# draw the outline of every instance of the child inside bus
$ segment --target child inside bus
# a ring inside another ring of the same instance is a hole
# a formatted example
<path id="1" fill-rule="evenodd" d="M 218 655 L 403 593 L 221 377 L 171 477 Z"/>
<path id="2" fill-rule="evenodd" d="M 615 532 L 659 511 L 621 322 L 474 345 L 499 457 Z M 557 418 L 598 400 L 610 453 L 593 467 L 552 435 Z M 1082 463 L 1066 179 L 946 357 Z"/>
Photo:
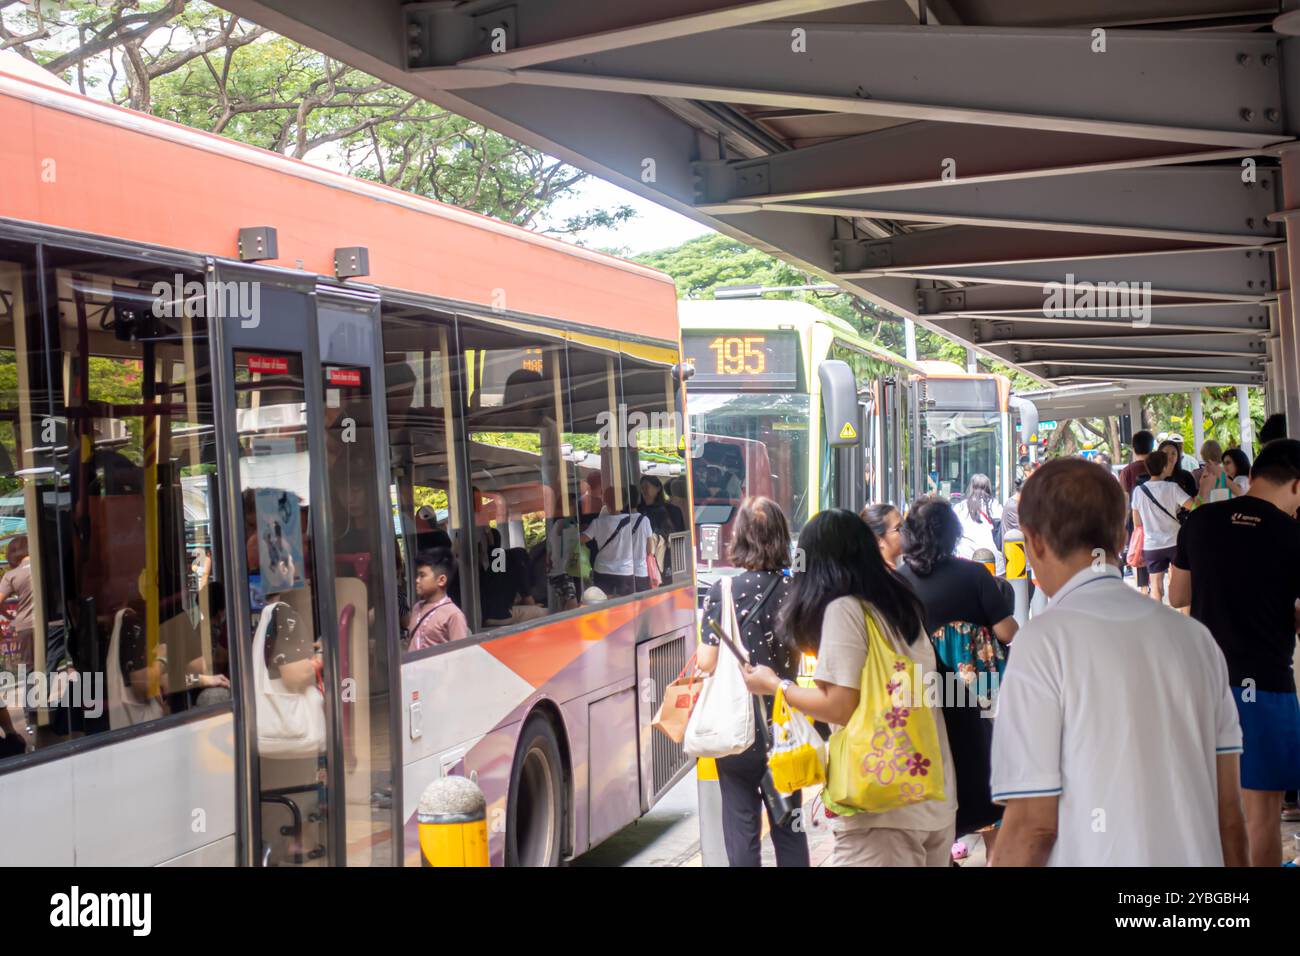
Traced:
<path id="1" fill-rule="evenodd" d="M 450 550 L 446 548 L 438 548 L 420 554 L 416 559 L 416 576 L 415 587 L 418 600 L 410 612 L 408 632 L 409 640 L 408 650 L 415 651 L 464 638 L 469 634 L 465 615 L 447 594 L 448 583 L 455 567 Z"/>

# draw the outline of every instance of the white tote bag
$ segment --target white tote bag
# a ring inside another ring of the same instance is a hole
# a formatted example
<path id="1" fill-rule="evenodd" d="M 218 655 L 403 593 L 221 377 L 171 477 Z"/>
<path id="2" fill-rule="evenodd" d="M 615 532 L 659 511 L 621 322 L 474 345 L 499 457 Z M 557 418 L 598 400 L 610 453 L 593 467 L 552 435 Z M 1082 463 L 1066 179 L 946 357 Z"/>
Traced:
<path id="1" fill-rule="evenodd" d="M 143 701 L 139 700 L 130 686 L 121 668 L 120 655 L 123 621 L 128 609 L 122 608 L 116 614 L 108 648 L 106 684 L 109 724 L 111 730 L 144 723 L 160 718 L 166 714 L 161 697 L 155 696 Z"/>
<path id="2" fill-rule="evenodd" d="M 265 646 L 268 627 L 278 608 L 289 606 L 281 601 L 267 605 L 261 612 L 253 644 L 252 659 L 256 705 L 256 720 L 259 756 L 280 759 L 313 757 L 326 749 L 326 725 L 323 696 L 314 684 L 298 694 L 287 690 L 280 679 L 271 678 L 265 663 Z"/>
<path id="3" fill-rule="evenodd" d="M 687 723 L 683 745 L 686 755 L 695 758 L 722 757 L 743 752 L 751 746 L 755 738 L 754 700 L 745 685 L 740 663 L 728 649 L 720 646 L 716 668 L 712 676 L 707 680 Z M 744 647 L 736 617 L 730 577 L 721 578 L 722 603 L 721 625 L 724 632 L 740 649 Z"/>

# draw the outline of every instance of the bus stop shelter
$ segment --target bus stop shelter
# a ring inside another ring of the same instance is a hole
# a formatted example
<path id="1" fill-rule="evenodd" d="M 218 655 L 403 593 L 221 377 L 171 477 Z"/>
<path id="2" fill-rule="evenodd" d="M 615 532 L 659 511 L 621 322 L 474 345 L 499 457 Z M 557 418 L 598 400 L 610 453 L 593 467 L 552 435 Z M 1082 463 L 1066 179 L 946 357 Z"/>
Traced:
<path id="1" fill-rule="evenodd" d="M 223 7 L 715 228 L 1039 378 L 1055 397 L 1084 395 L 1118 411 L 1136 395 L 1228 385 L 1265 387 L 1268 408 L 1300 423 L 1299 321 L 1289 279 L 1300 257 L 1300 0 L 614 0 L 476 0 L 404 3 L 397 0 L 222 0 Z"/>

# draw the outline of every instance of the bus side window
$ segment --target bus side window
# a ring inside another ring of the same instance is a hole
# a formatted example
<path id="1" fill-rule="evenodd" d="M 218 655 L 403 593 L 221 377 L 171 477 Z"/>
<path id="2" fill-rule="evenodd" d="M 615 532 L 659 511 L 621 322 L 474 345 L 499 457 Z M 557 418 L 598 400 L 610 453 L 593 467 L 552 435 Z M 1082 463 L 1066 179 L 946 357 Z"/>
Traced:
<path id="1" fill-rule="evenodd" d="M 687 530 L 683 505 L 669 499 L 671 484 L 685 474 L 684 426 L 677 405 L 679 397 L 672 371 L 673 356 L 667 353 L 659 363 L 625 353 L 621 357 L 622 408 L 627 423 L 624 438 L 627 481 L 635 502 L 633 511 L 641 520 L 634 536 L 634 587 L 638 592 L 672 582 L 670 540 Z M 737 485 L 744 481 L 744 461 L 737 452 Z"/>
<path id="2" fill-rule="evenodd" d="M 462 585 L 467 566 L 468 544 L 460 519 L 459 468 L 454 434 L 451 353 L 455 330 L 452 318 L 423 310 L 385 303 L 381 323 L 385 360 L 385 386 L 390 452 L 390 491 L 397 535 L 397 585 L 402 648 L 423 650 L 424 639 L 411 643 L 411 631 L 419 626 L 427 609 L 421 606 L 419 562 L 433 552 L 450 559 L 445 594 L 463 617 L 455 619 L 455 624 L 468 623 L 471 610 L 464 605 Z M 424 635 L 462 634 L 449 620 L 427 620 L 423 629 Z M 439 618 L 454 618 L 452 610 L 443 610 Z"/>
<path id="3" fill-rule="evenodd" d="M 461 320 L 461 359 L 473 523 L 472 543 L 481 629 L 489 629 L 523 623 L 572 607 L 574 595 L 561 585 L 570 550 L 577 546 L 568 490 L 571 476 L 560 444 L 567 415 L 566 352 L 564 342 Z"/>
<path id="4" fill-rule="evenodd" d="M 216 460 L 206 322 L 183 297 L 187 279 L 201 285 L 202 277 L 53 249 L 47 256 L 58 307 L 48 333 L 53 368 L 63 367 L 52 408 L 45 407 L 41 323 L 34 306 L 35 278 L 21 253 L 12 259 L 0 249 L 0 339 L 13 345 L 0 353 L 0 509 L 7 565 L 0 583 L 0 670 L 25 676 L 19 699 L 12 681 L 0 712 L 3 754 L 46 747 L 85 734 L 136 726 L 193 708 L 230 701 L 222 582 L 214 572 L 213 545 L 219 538 L 212 482 Z"/>

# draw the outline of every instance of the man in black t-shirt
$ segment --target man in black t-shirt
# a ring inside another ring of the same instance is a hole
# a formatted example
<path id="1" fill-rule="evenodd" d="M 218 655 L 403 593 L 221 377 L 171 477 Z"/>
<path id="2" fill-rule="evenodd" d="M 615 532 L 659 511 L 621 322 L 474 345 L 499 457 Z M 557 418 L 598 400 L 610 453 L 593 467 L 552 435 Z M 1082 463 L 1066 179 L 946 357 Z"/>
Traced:
<path id="1" fill-rule="evenodd" d="M 1241 783 L 1253 866 L 1281 865 L 1280 815 L 1283 792 L 1300 787 L 1300 710 L 1292 664 L 1300 615 L 1300 524 L 1292 516 L 1300 506 L 1300 441 L 1283 439 L 1266 445 L 1252 466 L 1250 491 L 1243 496 L 1197 508 L 1180 530 L 1169 590 L 1171 603 L 1178 608 L 1190 605 L 1192 616 L 1207 626 L 1223 651 L 1242 727 L 1244 751 L 1241 763 Z"/>

